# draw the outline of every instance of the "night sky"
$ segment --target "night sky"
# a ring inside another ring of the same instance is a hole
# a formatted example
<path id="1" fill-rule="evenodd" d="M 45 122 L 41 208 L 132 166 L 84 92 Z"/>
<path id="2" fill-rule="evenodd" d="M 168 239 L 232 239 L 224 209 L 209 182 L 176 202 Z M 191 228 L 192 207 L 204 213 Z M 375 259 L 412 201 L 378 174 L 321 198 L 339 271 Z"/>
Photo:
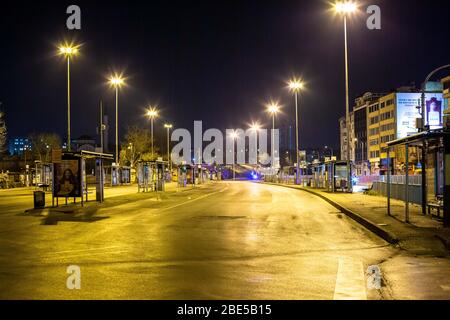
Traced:
<path id="1" fill-rule="evenodd" d="M 9 137 L 25 136 L 33 132 L 57 132 L 64 138 L 66 130 L 66 71 L 63 59 L 55 55 L 57 44 L 65 39 L 82 42 L 81 55 L 72 63 L 72 138 L 85 134 L 95 136 L 98 119 L 98 100 L 104 99 L 113 123 L 114 92 L 105 82 L 110 71 L 124 71 L 128 85 L 120 94 L 120 126 L 122 134 L 128 124 L 149 125 L 144 115 L 146 105 L 159 105 L 162 117 L 158 122 L 161 134 L 164 121 L 171 121 L 178 127 L 192 129 L 194 120 L 204 120 L 204 128 L 244 128 L 254 119 L 270 127 L 270 122 L 264 110 L 264 102 L 271 98 L 280 98 L 284 113 L 279 120 L 293 118 L 293 99 L 286 89 L 284 81 L 295 75 L 303 77 L 309 89 L 300 98 L 300 143 L 302 147 L 339 146 L 338 119 L 345 111 L 343 22 L 330 11 L 330 2 L 320 0 L 239 0 L 187 1 L 96 1 L 12 2 L 1 5 L 1 54 L 0 99 L 6 112 Z M 366 91 L 383 92 L 415 81 L 418 85 L 433 68 L 450 63 L 450 1 L 381 1 L 373 0 L 360 5 L 363 10 L 370 4 L 379 4 L 382 10 L 382 31 L 371 31 L 366 28 L 367 14 L 363 13 L 351 19 L 349 26 L 349 47 L 351 100 Z M 80 5 L 82 13 L 82 31 L 67 31 L 66 26 L 66 7 L 71 4 Z"/>

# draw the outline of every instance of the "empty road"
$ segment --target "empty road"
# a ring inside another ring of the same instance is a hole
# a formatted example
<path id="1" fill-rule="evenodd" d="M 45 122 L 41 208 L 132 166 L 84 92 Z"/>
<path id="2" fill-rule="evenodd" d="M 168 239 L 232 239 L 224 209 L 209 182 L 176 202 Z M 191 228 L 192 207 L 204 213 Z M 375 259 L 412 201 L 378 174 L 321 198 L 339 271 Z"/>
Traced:
<path id="1" fill-rule="evenodd" d="M 0 198 L 0 299 L 327 299 L 450 299 L 449 260 L 441 257 L 414 257 L 393 247 L 348 218 L 324 201 L 310 194 L 296 190 L 250 182 L 220 182 L 181 192 L 173 192 L 160 196 L 127 193 L 121 198 L 97 209 L 90 207 L 83 211 L 24 214 L 20 204 L 14 204 L 15 212 L 12 208 L 13 201 L 2 191 Z M 366 269 L 374 264 L 381 268 L 383 280 L 381 290 L 369 290 L 366 285 Z M 67 266 L 78 265 L 81 271 L 81 290 L 69 290 L 66 285 Z"/>

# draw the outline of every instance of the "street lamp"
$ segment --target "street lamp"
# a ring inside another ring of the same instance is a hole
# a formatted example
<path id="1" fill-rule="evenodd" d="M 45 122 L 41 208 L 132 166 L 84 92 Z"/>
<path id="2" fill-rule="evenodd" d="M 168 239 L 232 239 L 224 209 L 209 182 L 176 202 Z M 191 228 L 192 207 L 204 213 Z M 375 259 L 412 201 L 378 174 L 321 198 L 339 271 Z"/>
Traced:
<path id="1" fill-rule="evenodd" d="M 334 156 L 334 149 L 332 147 L 326 146 L 325 145 L 325 149 L 330 150 L 331 154 L 331 158 L 335 157 Z"/>
<path id="2" fill-rule="evenodd" d="M 253 122 L 250 126 L 250 129 L 257 132 L 258 131 L 261 129 L 261 125 L 257 122 Z"/>
<path id="3" fill-rule="evenodd" d="M 128 150 L 130 150 L 130 159 L 131 157 L 130 163 L 132 169 L 134 166 L 134 152 L 133 143 L 130 142 L 129 145 Z"/>
<path id="4" fill-rule="evenodd" d="M 334 8 L 335 12 L 343 16 L 344 24 L 344 31 L 345 53 L 345 76 L 346 110 L 346 123 L 347 135 L 350 131 L 350 116 L 349 85 L 348 50 L 347 25 L 347 17 L 357 11 L 357 6 L 355 2 L 349 1 L 339 2 L 335 3 Z M 347 139 L 347 163 L 348 179 L 349 191 L 352 191 L 351 173 L 350 166 L 350 139 Z"/>
<path id="5" fill-rule="evenodd" d="M 256 165 L 258 165 L 258 152 L 259 148 L 258 143 L 258 132 L 261 128 L 261 125 L 257 122 L 253 122 L 250 126 L 250 130 L 254 131 L 254 133 L 256 136 L 256 147 L 255 151 L 256 155 L 255 160 L 256 158 Z"/>
<path id="6" fill-rule="evenodd" d="M 236 141 L 238 137 L 238 133 L 237 132 L 233 130 L 230 134 L 231 139 L 232 137 L 233 143 L 232 147 L 233 161 L 232 165 L 233 177 L 233 181 L 235 181 L 235 141 Z"/>
<path id="7" fill-rule="evenodd" d="M 151 106 L 147 112 L 147 115 L 149 118 L 151 122 L 151 150 L 152 160 L 154 156 L 154 132 L 153 128 L 154 124 L 154 119 L 158 117 L 158 112 L 156 108 L 152 107 Z"/>
<path id="8" fill-rule="evenodd" d="M 67 141 L 68 151 L 71 152 L 71 106 L 70 75 L 70 64 L 71 58 L 79 53 L 79 46 L 71 44 L 64 44 L 59 46 L 58 50 L 59 55 L 63 55 L 67 61 Z"/>
<path id="9" fill-rule="evenodd" d="M 296 183 L 298 186 L 299 182 L 299 133 L 299 129 L 298 124 L 299 126 L 298 115 L 298 97 L 299 93 L 303 88 L 304 87 L 303 83 L 299 80 L 295 78 L 289 82 L 289 89 L 294 93 L 295 99 L 295 109 L 296 131 Z"/>
<path id="10" fill-rule="evenodd" d="M 272 129 L 271 146 L 272 164 L 272 174 L 275 160 L 274 142 L 275 138 L 275 119 L 276 115 L 280 112 L 280 107 L 278 103 L 273 101 L 269 103 L 267 107 L 267 111 L 271 114 L 272 118 L 272 125 L 273 123 Z"/>
<path id="11" fill-rule="evenodd" d="M 109 82 L 111 86 L 115 89 L 115 93 L 116 111 L 116 124 L 115 122 L 116 128 L 116 154 L 115 161 L 118 166 L 119 162 L 119 141 L 118 115 L 118 95 L 120 87 L 125 83 L 123 78 L 122 75 L 113 74 L 109 79 Z"/>
<path id="12" fill-rule="evenodd" d="M 167 130 L 167 157 L 169 164 L 169 171 L 171 174 L 171 166 L 172 166 L 170 154 L 170 131 L 173 127 L 173 125 L 171 124 L 166 123 L 164 126 Z"/>

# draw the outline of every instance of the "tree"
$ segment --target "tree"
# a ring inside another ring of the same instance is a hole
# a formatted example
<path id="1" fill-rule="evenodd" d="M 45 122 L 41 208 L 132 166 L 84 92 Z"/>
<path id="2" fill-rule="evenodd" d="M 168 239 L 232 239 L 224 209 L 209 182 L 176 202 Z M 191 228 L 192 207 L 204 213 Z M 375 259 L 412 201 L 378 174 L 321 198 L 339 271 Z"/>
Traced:
<path id="1" fill-rule="evenodd" d="M 6 125 L 5 112 L 4 113 L 1 109 L 0 111 L 0 155 L 2 155 L 6 153 L 7 149 L 7 129 Z M 2 104 L 0 102 L 0 108 Z"/>
<path id="2" fill-rule="evenodd" d="M 147 161 L 152 161 L 156 159 L 159 155 L 159 148 L 154 144 L 154 153 L 153 158 L 151 152 L 151 135 L 148 129 L 146 129 L 136 126 L 131 126 L 127 128 L 127 132 L 122 143 L 120 155 L 120 163 L 123 165 L 127 165 L 135 167 L 136 163 L 140 160 Z"/>
<path id="3" fill-rule="evenodd" d="M 58 134 L 52 133 L 41 133 L 39 134 L 31 134 L 28 139 L 31 144 L 33 152 L 34 158 L 43 162 L 51 162 L 51 149 L 61 149 L 61 139 Z"/>

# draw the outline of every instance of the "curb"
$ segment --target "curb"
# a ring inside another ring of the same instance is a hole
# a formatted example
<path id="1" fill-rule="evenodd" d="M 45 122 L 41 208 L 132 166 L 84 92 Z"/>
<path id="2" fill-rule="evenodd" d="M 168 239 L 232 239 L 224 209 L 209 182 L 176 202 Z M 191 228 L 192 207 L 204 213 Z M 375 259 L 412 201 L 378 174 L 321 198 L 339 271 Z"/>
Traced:
<path id="1" fill-rule="evenodd" d="M 439 235 L 435 235 L 436 238 L 441 241 L 447 250 L 450 250 L 450 241 L 444 237 L 443 237 Z"/>
<path id="2" fill-rule="evenodd" d="M 380 237 L 386 241 L 391 244 L 395 244 L 399 243 L 399 239 L 393 234 L 370 221 L 358 214 L 348 209 L 336 202 L 317 192 L 303 188 L 299 188 L 285 185 L 281 185 L 273 183 L 263 183 L 266 184 L 288 188 L 292 189 L 306 192 L 314 195 L 324 200 L 333 206 L 352 219 L 360 224 L 373 233 Z"/>

